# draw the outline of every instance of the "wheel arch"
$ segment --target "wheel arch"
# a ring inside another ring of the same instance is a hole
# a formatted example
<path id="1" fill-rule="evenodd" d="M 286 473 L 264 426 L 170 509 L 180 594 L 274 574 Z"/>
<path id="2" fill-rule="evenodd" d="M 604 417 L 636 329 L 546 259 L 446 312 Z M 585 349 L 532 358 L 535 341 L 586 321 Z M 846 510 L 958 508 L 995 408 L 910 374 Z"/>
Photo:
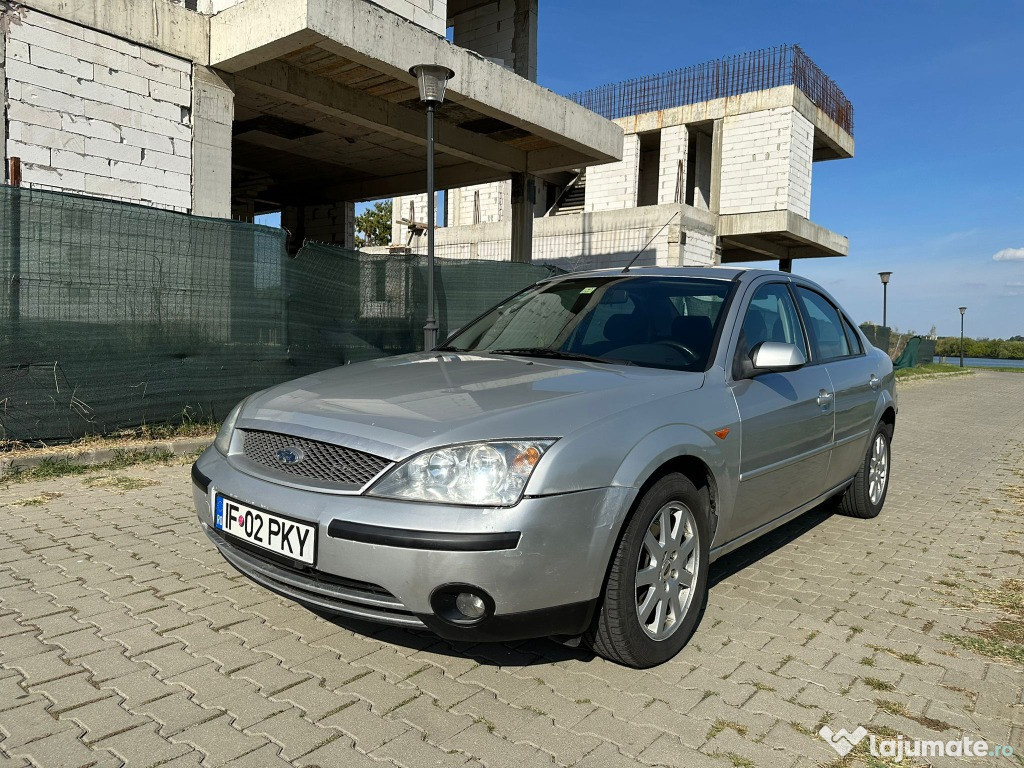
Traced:
<path id="1" fill-rule="evenodd" d="M 896 421 L 896 410 L 892 404 L 888 404 L 883 411 L 879 418 L 879 423 L 883 423 L 889 425 L 890 428 L 894 433 Z"/>
<path id="2" fill-rule="evenodd" d="M 632 487 L 638 489 L 631 503 L 618 522 L 618 529 L 615 533 L 616 545 L 644 493 L 655 483 L 668 474 L 679 473 L 691 481 L 698 490 L 704 489 L 707 494 L 712 542 L 722 520 L 726 517 L 734 496 L 735 477 L 729 467 L 738 466 L 738 442 L 717 442 L 705 432 L 689 425 L 673 425 L 655 430 L 638 443 L 622 463 L 616 475 L 614 484 Z"/>

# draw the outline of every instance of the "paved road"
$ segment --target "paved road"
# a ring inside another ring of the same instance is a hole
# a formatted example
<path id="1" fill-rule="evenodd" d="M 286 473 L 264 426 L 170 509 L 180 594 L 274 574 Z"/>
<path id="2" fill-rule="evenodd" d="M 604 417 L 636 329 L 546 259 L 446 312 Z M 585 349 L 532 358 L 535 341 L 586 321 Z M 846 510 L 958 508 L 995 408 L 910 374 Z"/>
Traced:
<path id="1" fill-rule="evenodd" d="M 141 467 L 101 476 L 74 477 L 0 487 L 0 765 L 267 766 L 619 766 L 807 766 L 835 761 L 838 755 L 816 734 L 821 725 L 932 739 L 979 738 L 1024 749 L 1024 644 L 1024 566 L 1024 375 L 994 372 L 905 386 L 895 444 L 896 462 L 889 502 L 879 520 L 859 522 L 818 510 L 715 565 L 708 610 L 692 642 L 675 660 L 651 671 L 634 672 L 547 641 L 456 647 L 420 633 L 340 627 L 252 584 L 226 566 L 199 531 L 191 507 L 188 467 Z M 970 762 L 1021 767 L 1015 757 Z M 845 763 L 865 758 L 865 739 Z M 1016 663 L 979 652 L 1018 656 Z"/>

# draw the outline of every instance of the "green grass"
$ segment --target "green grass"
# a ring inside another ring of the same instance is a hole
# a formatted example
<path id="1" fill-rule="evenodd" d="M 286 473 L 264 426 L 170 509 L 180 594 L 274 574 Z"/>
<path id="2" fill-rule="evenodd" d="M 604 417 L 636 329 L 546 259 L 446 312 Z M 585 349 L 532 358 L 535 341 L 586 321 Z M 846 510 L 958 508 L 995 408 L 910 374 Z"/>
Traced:
<path id="1" fill-rule="evenodd" d="M 714 738 L 727 728 L 730 728 L 741 736 L 747 735 L 747 728 L 742 724 L 722 719 L 717 719 L 709 730 L 706 737 L 709 741 Z"/>
<path id="2" fill-rule="evenodd" d="M 930 363 L 910 368 L 897 370 L 895 373 L 896 378 L 900 380 L 919 378 L 933 376 L 938 374 L 947 375 L 967 375 L 973 373 L 976 369 L 965 368 L 961 368 L 957 365 L 937 363 Z"/>
<path id="3" fill-rule="evenodd" d="M 862 680 L 867 686 L 877 691 L 892 691 L 896 688 L 892 683 L 875 677 L 866 677 Z"/>
<path id="4" fill-rule="evenodd" d="M 36 466 L 24 468 L 14 467 L 2 481 L 5 484 L 52 479 L 120 469 L 146 464 L 171 464 L 175 459 L 185 462 L 191 457 L 176 457 L 171 451 L 156 449 L 118 449 L 111 460 L 96 464 L 84 464 L 62 458 L 58 459 L 46 458 Z"/>

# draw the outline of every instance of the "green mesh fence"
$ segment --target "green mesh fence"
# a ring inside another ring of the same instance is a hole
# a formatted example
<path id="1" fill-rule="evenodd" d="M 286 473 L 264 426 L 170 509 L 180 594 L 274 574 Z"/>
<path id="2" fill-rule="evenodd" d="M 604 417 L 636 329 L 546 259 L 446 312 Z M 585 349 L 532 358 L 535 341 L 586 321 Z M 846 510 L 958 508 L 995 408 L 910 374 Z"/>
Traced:
<path id="1" fill-rule="evenodd" d="M 221 419 L 232 405 L 253 391 L 328 367 L 421 349 L 426 308 L 424 255 L 372 255 L 321 244 L 306 244 L 293 259 L 286 254 L 284 230 L 238 222 L 201 218 L 133 205 L 39 190 L 0 187 L 0 440 L 55 441 L 184 419 Z M 549 268 L 504 262 L 438 260 L 435 274 L 436 306 L 441 338 L 508 295 L 550 274 Z"/>

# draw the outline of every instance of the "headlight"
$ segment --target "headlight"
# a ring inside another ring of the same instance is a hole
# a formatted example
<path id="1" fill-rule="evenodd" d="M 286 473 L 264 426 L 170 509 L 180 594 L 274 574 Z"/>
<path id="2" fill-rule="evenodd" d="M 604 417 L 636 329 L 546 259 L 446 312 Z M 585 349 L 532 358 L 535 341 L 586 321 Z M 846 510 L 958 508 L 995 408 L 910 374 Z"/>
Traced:
<path id="1" fill-rule="evenodd" d="M 373 496 L 445 503 L 488 506 L 508 506 L 518 502 L 533 471 L 553 440 L 517 440 L 488 442 L 444 447 L 420 453 L 392 469 L 368 494 Z"/>
<path id="2" fill-rule="evenodd" d="M 230 412 L 222 425 L 214 442 L 216 449 L 223 454 L 227 455 L 230 445 L 231 438 L 234 427 L 241 410 L 248 398 L 246 398 L 235 406 Z"/>

